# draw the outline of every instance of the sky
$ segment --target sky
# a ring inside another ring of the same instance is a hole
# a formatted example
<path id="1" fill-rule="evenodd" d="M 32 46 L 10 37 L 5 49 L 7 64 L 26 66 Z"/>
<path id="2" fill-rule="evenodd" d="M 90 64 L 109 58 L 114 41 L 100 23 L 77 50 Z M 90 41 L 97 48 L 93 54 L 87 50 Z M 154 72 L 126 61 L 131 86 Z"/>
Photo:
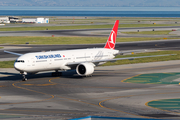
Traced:
<path id="1" fill-rule="evenodd" d="M 180 5 L 180 0 L 0 0 L 0 6 L 53 6 L 76 7 L 179 7 Z"/>

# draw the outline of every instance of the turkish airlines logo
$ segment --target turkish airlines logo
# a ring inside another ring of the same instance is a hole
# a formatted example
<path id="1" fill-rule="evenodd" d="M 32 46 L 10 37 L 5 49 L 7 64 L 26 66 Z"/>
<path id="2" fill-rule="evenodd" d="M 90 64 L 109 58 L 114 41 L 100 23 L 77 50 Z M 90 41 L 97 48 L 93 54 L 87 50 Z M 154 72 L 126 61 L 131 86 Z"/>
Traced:
<path id="1" fill-rule="evenodd" d="M 114 49 L 116 37 L 116 33 L 112 30 L 112 31 L 109 38 L 108 43 L 110 49 Z"/>

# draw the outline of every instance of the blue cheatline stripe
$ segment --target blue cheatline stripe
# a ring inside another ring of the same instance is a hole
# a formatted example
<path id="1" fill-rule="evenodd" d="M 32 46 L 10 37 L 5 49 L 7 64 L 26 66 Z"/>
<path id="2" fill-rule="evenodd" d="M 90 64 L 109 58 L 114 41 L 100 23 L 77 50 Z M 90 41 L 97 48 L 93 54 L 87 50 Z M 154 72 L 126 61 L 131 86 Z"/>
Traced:
<path id="1" fill-rule="evenodd" d="M 148 119 L 144 118 L 128 118 L 114 117 L 110 117 L 96 116 L 88 116 L 86 117 L 73 119 L 68 119 L 71 120 L 78 120 L 92 118 L 96 118 L 109 119 L 118 119 L 131 120 L 170 120 L 168 119 L 150 119 L 146 118 Z"/>
<path id="2" fill-rule="evenodd" d="M 78 120 L 91 118 L 91 116 L 87 116 L 87 117 L 78 118 L 72 119 L 68 119 L 71 120 Z"/>

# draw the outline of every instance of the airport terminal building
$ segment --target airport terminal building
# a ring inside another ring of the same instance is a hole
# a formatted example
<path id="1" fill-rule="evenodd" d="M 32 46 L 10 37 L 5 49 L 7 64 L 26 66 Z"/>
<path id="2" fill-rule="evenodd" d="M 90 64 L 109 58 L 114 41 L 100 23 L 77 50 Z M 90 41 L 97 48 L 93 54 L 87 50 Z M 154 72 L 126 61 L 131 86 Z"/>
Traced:
<path id="1" fill-rule="evenodd" d="M 0 23 L 49 23 L 49 18 L 22 18 L 22 20 L 18 17 L 0 17 Z"/>
<path id="2" fill-rule="evenodd" d="M 49 23 L 49 18 L 22 18 L 22 23 Z"/>
<path id="3" fill-rule="evenodd" d="M 10 23 L 9 18 L 7 17 L 0 17 L 0 23 Z"/>
<path id="4" fill-rule="evenodd" d="M 0 23 L 14 23 L 17 22 L 15 23 L 21 22 L 18 17 L 0 17 Z"/>

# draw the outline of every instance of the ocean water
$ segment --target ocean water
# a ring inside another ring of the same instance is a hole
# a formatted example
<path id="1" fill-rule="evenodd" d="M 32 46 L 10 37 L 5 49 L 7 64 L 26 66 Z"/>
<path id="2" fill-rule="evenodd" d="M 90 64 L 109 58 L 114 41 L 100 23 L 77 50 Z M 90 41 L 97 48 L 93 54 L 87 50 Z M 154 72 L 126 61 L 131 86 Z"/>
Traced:
<path id="1" fill-rule="evenodd" d="M 180 7 L 14 7 L 6 6 L 8 7 L 2 6 L 0 8 L 0 16 L 82 16 L 87 17 L 91 16 L 100 17 L 180 17 Z"/>

